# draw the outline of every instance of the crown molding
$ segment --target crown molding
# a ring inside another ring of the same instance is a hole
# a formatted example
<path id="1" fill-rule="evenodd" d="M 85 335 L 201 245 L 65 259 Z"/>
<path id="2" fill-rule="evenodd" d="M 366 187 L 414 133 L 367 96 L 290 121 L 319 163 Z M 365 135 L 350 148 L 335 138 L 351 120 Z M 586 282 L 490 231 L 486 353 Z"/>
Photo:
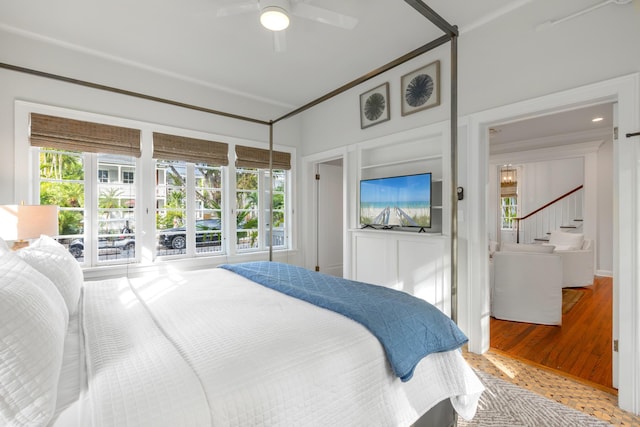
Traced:
<path id="1" fill-rule="evenodd" d="M 521 140 L 502 143 L 490 143 L 490 156 L 542 149 L 551 148 L 556 148 L 568 145 L 574 145 L 583 143 L 586 141 L 598 141 L 601 143 L 604 141 L 613 139 L 613 133 L 608 129 L 596 129 L 569 133 L 525 140 Z"/>

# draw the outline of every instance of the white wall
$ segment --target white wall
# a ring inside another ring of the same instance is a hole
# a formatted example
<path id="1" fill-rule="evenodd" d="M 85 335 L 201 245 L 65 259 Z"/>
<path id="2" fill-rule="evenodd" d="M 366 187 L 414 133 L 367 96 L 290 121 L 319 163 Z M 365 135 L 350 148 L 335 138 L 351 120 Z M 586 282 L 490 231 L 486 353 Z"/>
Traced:
<path id="1" fill-rule="evenodd" d="M 526 215 L 567 192 L 574 189 L 579 186 L 584 184 L 584 162 L 582 158 L 571 158 L 569 159 L 552 160 L 543 162 L 533 162 L 524 164 L 522 168 L 521 182 L 519 184 L 522 196 L 518 198 L 521 203 L 521 215 Z"/>
<path id="2" fill-rule="evenodd" d="M 224 136 L 228 136 L 267 143 L 269 135 L 268 126 L 234 119 L 86 87 L 0 68 L 0 145 L 2 152 L 0 159 L 0 204 L 15 203 L 14 182 L 14 172 L 20 172 L 20 165 L 14 165 L 14 101 L 21 100 L 118 117 L 198 131 Z M 253 99 L 245 98 L 191 82 L 184 81 L 131 66 L 59 47 L 46 46 L 43 42 L 19 37 L 13 34 L 0 32 L 0 50 L 3 62 L 104 85 L 215 110 L 246 116 L 267 121 L 276 118 L 290 110 Z M 300 120 L 296 118 L 274 125 L 274 142 L 281 145 L 296 146 L 301 139 Z"/>
<path id="3" fill-rule="evenodd" d="M 551 19 L 555 19 L 585 8 L 584 0 L 570 0 L 559 2 L 552 0 L 536 0 L 481 27 L 465 33 L 463 28 L 458 42 L 459 64 L 459 163 L 458 186 L 467 187 L 487 165 L 488 158 L 474 158 L 468 153 L 473 152 L 466 142 L 466 118 L 498 106 L 507 105 L 626 75 L 640 71 L 640 57 L 637 53 L 640 36 L 640 7 L 637 1 L 627 6 L 608 5 L 597 10 L 543 31 L 536 31 L 536 25 Z M 388 72 L 304 113 L 302 155 L 309 155 L 335 149 L 359 142 L 371 140 L 449 119 L 449 48 L 445 45 Z M 403 74 L 437 59 L 442 61 L 442 101 L 439 107 L 403 117 L 399 111 L 399 81 Z M 389 121 L 361 130 L 358 114 L 358 95 L 386 81 L 390 82 L 391 117 Z M 479 196 L 466 192 L 465 200 L 459 203 L 459 261 L 458 282 L 460 297 L 472 293 L 469 288 L 480 282 L 469 276 L 465 270 L 472 262 L 466 258 L 466 248 L 486 237 L 475 235 L 466 228 L 468 219 L 485 213 L 467 211 L 468 201 Z M 462 310 L 460 317 L 462 327 L 466 313 Z"/>
<path id="4" fill-rule="evenodd" d="M 640 5 L 617 6 L 610 5 L 544 31 L 536 31 L 535 27 L 540 23 L 585 8 L 584 0 L 566 0 L 560 4 L 553 0 L 536 0 L 483 26 L 466 33 L 462 27 L 458 43 L 459 57 L 459 114 L 463 116 L 495 107 L 635 72 L 640 71 L 640 55 L 636 54 L 640 37 Z M 302 154 L 306 155 L 449 119 L 449 46 L 445 45 L 396 68 L 304 113 L 304 138 Z M 403 117 L 400 113 L 399 84 L 400 76 L 434 60 L 441 60 L 442 106 Z M 389 121 L 361 130 L 358 111 L 358 95 L 386 81 L 390 82 L 391 117 Z"/>

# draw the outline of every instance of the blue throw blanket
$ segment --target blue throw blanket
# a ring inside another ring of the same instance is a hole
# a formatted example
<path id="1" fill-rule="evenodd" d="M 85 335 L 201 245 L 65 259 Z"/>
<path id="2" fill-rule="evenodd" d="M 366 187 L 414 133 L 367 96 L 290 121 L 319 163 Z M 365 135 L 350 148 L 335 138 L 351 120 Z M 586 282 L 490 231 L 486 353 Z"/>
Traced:
<path id="1" fill-rule="evenodd" d="M 235 264 L 225 264 L 220 267 L 234 272 L 262 285 L 343 315 L 362 324 L 381 342 L 394 372 L 402 381 L 408 381 L 412 376 L 416 365 L 428 354 L 456 349 L 469 341 L 452 320 L 434 306 L 409 294 L 384 287 L 344 279 L 315 272 L 299 267 L 281 263 L 264 261 Z"/>

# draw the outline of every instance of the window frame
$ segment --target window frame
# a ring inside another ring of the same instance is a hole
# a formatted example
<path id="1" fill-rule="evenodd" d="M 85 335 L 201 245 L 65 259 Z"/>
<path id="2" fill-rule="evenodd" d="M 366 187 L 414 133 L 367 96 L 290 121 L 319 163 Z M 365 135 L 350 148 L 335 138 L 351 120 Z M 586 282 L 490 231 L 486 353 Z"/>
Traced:
<path id="1" fill-rule="evenodd" d="M 184 265 L 211 265 L 211 261 L 196 261 L 202 258 L 219 258 L 219 262 L 241 261 L 245 259 L 255 259 L 256 254 L 269 252 L 269 247 L 265 245 L 255 251 L 245 252 L 238 251 L 235 245 L 236 226 L 234 221 L 227 220 L 235 217 L 234 207 L 235 187 L 235 168 L 233 160 L 236 145 L 251 146 L 264 149 L 265 144 L 240 138 L 220 135 L 200 131 L 180 129 L 136 120 L 45 105 L 19 100 L 15 100 L 14 105 L 15 138 L 14 142 L 16 163 L 29 166 L 15 171 L 15 199 L 30 203 L 38 203 L 39 160 L 29 142 L 30 113 L 36 113 L 92 122 L 139 129 L 141 157 L 136 158 L 136 169 L 134 181 L 136 198 L 136 257 L 126 262 L 96 266 L 82 265 L 87 278 L 99 278 L 111 275 L 118 271 L 128 272 L 154 265 L 161 257 L 149 254 L 157 243 L 155 235 L 155 221 L 151 221 L 155 207 L 155 191 L 145 191 L 155 187 L 155 164 L 152 156 L 153 132 L 161 132 L 189 137 L 225 141 L 228 145 L 229 165 L 222 168 L 223 188 L 223 221 L 227 219 L 222 234 L 226 250 L 226 254 L 219 257 L 215 254 L 205 254 L 196 257 L 182 256 Z M 296 251 L 293 235 L 295 226 L 293 214 L 296 148 L 288 146 L 274 146 L 274 150 L 290 153 L 291 159 L 291 169 L 287 170 L 285 191 L 287 228 L 285 246 L 281 247 L 273 246 L 273 251 L 286 252 Z M 97 168 L 90 171 L 84 172 L 94 174 L 97 182 Z"/>
<path id="2" fill-rule="evenodd" d="M 516 229 L 515 223 L 514 219 L 518 217 L 519 210 L 518 197 L 517 195 L 515 196 L 500 196 L 500 217 L 501 231 L 515 231 Z M 505 211 L 510 208 L 514 208 L 514 215 L 509 217 L 505 216 Z M 515 203 L 507 204 L 504 203 L 505 199 L 514 199 Z M 506 227 L 504 226 L 509 223 Z"/>

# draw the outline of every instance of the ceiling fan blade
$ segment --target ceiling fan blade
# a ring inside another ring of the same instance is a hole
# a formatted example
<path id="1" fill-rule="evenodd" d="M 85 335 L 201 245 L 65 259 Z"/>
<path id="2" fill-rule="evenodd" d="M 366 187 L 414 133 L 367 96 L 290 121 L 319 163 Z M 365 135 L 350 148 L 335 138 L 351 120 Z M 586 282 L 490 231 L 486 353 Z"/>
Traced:
<path id="1" fill-rule="evenodd" d="M 335 12 L 327 9 L 321 8 L 304 3 L 296 2 L 298 3 L 292 4 L 292 14 L 303 18 L 330 25 L 346 29 L 352 29 L 358 24 L 358 19 L 353 17 Z"/>
<path id="2" fill-rule="evenodd" d="M 273 36 L 274 48 L 275 52 L 280 53 L 286 51 L 286 33 L 283 29 L 283 31 L 277 31 L 273 32 Z"/>
<path id="3" fill-rule="evenodd" d="M 223 17 L 236 15 L 246 13 L 257 11 L 259 10 L 259 5 L 257 1 L 253 0 L 244 2 L 230 5 L 222 7 L 217 10 L 216 17 Z"/>

